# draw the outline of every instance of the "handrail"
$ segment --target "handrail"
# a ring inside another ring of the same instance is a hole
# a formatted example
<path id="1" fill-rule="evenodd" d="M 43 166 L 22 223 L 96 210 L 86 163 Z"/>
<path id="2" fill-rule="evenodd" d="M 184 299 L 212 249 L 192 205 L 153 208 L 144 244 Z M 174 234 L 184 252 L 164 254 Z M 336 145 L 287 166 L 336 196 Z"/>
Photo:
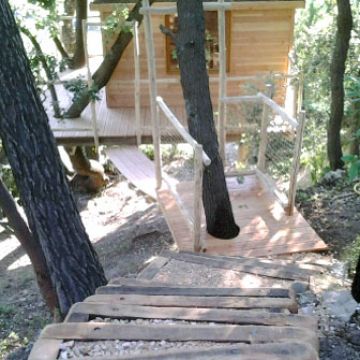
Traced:
<path id="1" fill-rule="evenodd" d="M 288 114 L 284 108 L 279 105 L 273 100 L 264 94 L 260 92 L 256 95 L 249 95 L 239 96 L 225 97 L 220 100 L 226 104 L 245 102 L 257 101 L 261 101 L 275 111 L 282 119 L 286 121 L 295 129 L 298 127 L 298 122 L 295 118 Z"/>
<path id="2" fill-rule="evenodd" d="M 273 100 L 262 93 L 258 92 L 257 96 L 262 99 L 262 101 L 272 109 L 279 115 L 280 115 L 282 119 L 286 121 L 295 129 L 298 127 L 298 121 L 293 117 L 287 113 L 285 109 L 280 106 Z"/>
<path id="3" fill-rule="evenodd" d="M 193 147 L 194 151 L 199 144 L 198 143 L 187 131 L 169 108 L 164 101 L 162 97 L 158 96 L 156 98 L 157 103 L 167 118 L 172 124 L 185 141 Z M 206 154 L 204 150 L 202 152 L 202 161 L 205 166 L 209 166 L 211 163 L 211 161 L 207 154 Z"/>
<path id="4" fill-rule="evenodd" d="M 241 102 L 246 102 L 259 101 L 262 99 L 258 96 L 260 95 L 246 95 L 242 96 L 234 96 L 224 97 L 220 100 L 226 104 L 236 103 Z"/>

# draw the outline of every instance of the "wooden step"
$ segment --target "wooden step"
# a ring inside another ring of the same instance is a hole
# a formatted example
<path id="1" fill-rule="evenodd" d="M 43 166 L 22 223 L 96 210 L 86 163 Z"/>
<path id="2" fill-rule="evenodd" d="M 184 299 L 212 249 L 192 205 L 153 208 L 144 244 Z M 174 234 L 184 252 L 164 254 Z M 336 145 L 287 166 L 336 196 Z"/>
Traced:
<path id="1" fill-rule="evenodd" d="M 64 322 L 86 322 L 93 318 L 100 317 L 105 318 L 134 320 L 139 319 L 159 319 L 182 320 L 204 322 L 224 323 L 246 325 L 255 325 L 292 326 L 310 329 L 316 332 L 317 326 L 316 318 L 300 315 L 271 313 L 259 310 L 245 310 L 225 309 L 203 308 L 165 307 L 156 306 L 128 305 L 117 305 L 105 303 L 87 303 L 83 302 L 73 305 Z"/>
<path id="2" fill-rule="evenodd" d="M 229 360 L 263 360 L 265 356 L 267 360 L 318 360 L 318 356 L 316 351 L 311 345 L 300 342 L 289 342 L 287 343 L 275 343 L 263 344 L 245 345 L 241 344 L 237 345 L 227 345 L 210 349 L 198 348 L 189 348 L 185 350 L 155 351 L 140 354 L 117 356 L 112 357 L 108 356 L 104 357 L 85 357 L 89 360 L 143 360 L 148 359 L 171 360 L 220 360 L 224 359 Z M 60 351 L 62 340 L 41 338 L 35 343 L 28 360 L 56 360 Z"/>
<path id="3" fill-rule="evenodd" d="M 302 342 L 311 345 L 317 352 L 319 344 L 316 333 L 310 330 L 296 327 L 276 326 L 260 326 L 246 325 L 242 326 L 234 325 L 218 325 L 214 326 L 204 325 L 134 325 L 130 324 L 123 325 L 100 322 L 90 322 L 86 323 L 64 323 L 47 325 L 42 332 L 41 339 L 68 340 L 114 340 L 137 341 L 167 341 L 172 342 L 201 341 L 221 343 L 235 342 L 242 343 L 250 343 L 254 344 L 284 342 Z"/>
<path id="4" fill-rule="evenodd" d="M 289 298 L 248 297 L 214 296 L 180 296 L 144 295 L 135 295 L 131 294 L 115 295 L 98 294 L 89 297 L 84 300 L 86 302 L 104 303 L 113 304 L 138 305 L 172 307 L 184 307 L 195 308 L 199 307 L 206 308 L 221 308 L 244 309 L 272 309 L 275 311 L 288 310 L 292 313 L 297 313 L 298 308 L 295 299 Z"/>
<path id="5" fill-rule="evenodd" d="M 203 296 L 201 297 L 213 296 L 224 297 L 222 296 L 233 297 L 253 297 L 262 298 L 266 297 L 271 298 L 294 298 L 294 295 L 291 289 L 273 288 L 221 288 L 199 287 L 188 287 L 166 286 L 142 286 L 108 285 L 100 287 L 96 290 L 96 294 L 118 294 L 116 295 L 125 294 L 150 295 L 175 296 Z"/>

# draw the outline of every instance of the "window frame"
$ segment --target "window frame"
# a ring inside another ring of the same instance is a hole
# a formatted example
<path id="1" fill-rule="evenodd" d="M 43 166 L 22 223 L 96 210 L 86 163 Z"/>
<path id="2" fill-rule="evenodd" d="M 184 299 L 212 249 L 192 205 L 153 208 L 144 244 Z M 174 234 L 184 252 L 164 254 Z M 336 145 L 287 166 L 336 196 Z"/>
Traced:
<path id="1" fill-rule="evenodd" d="M 226 73 L 230 73 L 230 68 L 231 46 L 231 35 L 232 23 L 231 25 L 232 20 L 231 11 L 225 11 L 225 27 L 226 49 Z M 179 68 L 175 68 L 171 66 L 172 59 L 171 56 L 171 44 L 172 40 L 169 36 L 165 36 L 165 42 L 166 64 L 166 74 L 179 74 Z M 173 15 L 165 15 L 165 25 L 168 29 L 170 26 L 170 16 L 175 16 Z M 208 69 L 208 74 L 219 74 L 219 69 Z"/>

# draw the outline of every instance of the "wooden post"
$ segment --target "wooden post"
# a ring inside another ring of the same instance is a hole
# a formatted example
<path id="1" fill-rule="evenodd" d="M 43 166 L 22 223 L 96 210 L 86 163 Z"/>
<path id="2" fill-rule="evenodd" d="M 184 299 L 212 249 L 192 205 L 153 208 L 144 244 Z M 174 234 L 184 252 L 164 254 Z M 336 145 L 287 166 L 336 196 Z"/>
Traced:
<path id="1" fill-rule="evenodd" d="M 300 163 L 301 149 L 304 129 L 305 123 L 305 111 L 301 111 L 298 118 L 298 125 L 294 150 L 294 154 L 291 172 L 290 178 L 288 198 L 288 203 L 286 211 L 287 215 L 291 216 L 294 211 L 295 201 L 297 182 L 297 177 L 299 169 Z"/>
<path id="2" fill-rule="evenodd" d="M 264 173 L 265 171 L 265 157 L 268 138 L 267 135 L 267 130 L 269 119 L 268 120 L 269 115 L 269 111 L 268 106 L 264 101 L 263 104 L 262 117 L 261 121 L 260 138 L 258 156 L 257 169 Z M 266 86 L 265 95 L 269 97 L 271 96 L 272 89 L 272 85 L 268 84 Z"/>
<path id="3" fill-rule="evenodd" d="M 142 134 L 141 127 L 141 123 L 140 116 L 141 118 L 140 101 L 140 57 L 139 34 L 139 23 L 135 20 L 134 27 L 134 54 L 135 76 L 134 90 L 135 104 L 135 124 L 136 132 L 137 146 L 141 145 L 141 138 Z"/>
<path id="4" fill-rule="evenodd" d="M 202 195 L 203 173 L 203 159 L 202 161 L 203 154 L 203 150 L 202 145 L 196 144 L 194 148 L 194 195 L 193 202 L 194 208 L 193 221 L 194 251 L 197 252 L 204 250 L 206 245 L 201 235 L 202 204 Z"/>
<path id="5" fill-rule="evenodd" d="M 157 92 L 156 75 L 155 58 L 155 54 L 152 28 L 151 19 L 149 11 L 145 11 L 144 16 L 144 23 L 147 55 L 148 71 L 149 83 L 150 105 L 152 124 L 152 128 L 154 151 L 156 182 L 157 189 L 161 188 L 162 180 L 161 167 L 160 138 L 159 113 L 157 110 L 156 102 Z M 149 0 L 143 0 L 143 7 L 149 8 Z"/>
<path id="6" fill-rule="evenodd" d="M 302 109 L 303 105 L 303 101 L 304 83 L 304 76 L 303 71 L 301 71 L 298 77 L 298 85 L 297 104 L 297 117 L 298 117 Z"/>
<path id="7" fill-rule="evenodd" d="M 90 67 L 89 60 L 88 48 L 87 35 L 87 20 L 82 20 L 83 40 L 85 59 L 87 70 L 88 85 L 88 89 L 91 90 L 93 83 Z M 96 151 L 97 156 L 99 156 L 99 139 L 97 126 L 96 113 L 96 106 L 95 101 L 93 98 L 90 103 L 91 113 L 91 118 L 92 126 L 94 137 L 95 153 Z"/>
<path id="8" fill-rule="evenodd" d="M 225 166 L 226 154 L 225 156 L 226 134 L 226 106 L 222 100 L 222 99 L 226 97 L 226 44 L 225 21 L 225 9 L 220 7 L 218 11 L 218 15 L 219 55 L 219 92 L 218 109 L 219 149 L 220 154 Z M 224 0 L 219 0 L 219 3 L 224 3 Z"/>

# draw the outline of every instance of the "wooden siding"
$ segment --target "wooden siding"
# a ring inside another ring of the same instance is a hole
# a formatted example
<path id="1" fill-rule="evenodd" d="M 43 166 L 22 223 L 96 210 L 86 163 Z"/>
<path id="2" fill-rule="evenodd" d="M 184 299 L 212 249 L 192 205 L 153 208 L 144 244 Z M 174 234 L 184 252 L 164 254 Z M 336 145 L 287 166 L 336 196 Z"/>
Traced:
<path id="1" fill-rule="evenodd" d="M 288 54 L 292 45 L 294 18 L 294 8 L 272 10 L 274 9 L 232 10 L 231 14 L 230 48 L 228 52 L 230 58 L 229 77 L 265 74 L 272 72 L 288 72 Z M 134 107 L 134 69 L 133 46 L 132 42 L 125 51 L 123 56 L 106 88 L 107 106 L 112 107 Z M 158 82 L 158 94 L 163 97 L 169 106 L 183 106 L 181 89 L 178 75 L 167 73 L 165 37 L 159 30 L 160 24 L 165 24 L 165 16 L 153 15 L 152 20 L 158 79 L 168 79 L 174 83 L 168 83 Z M 140 26 L 140 35 L 141 54 L 140 58 L 141 68 L 141 79 L 148 80 L 145 43 L 143 26 Z M 227 91 L 229 95 L 239 95 L 242 91 L 244 83 L 231 81 L 228 85 Z M 217 74 L 211 76 L 211 92 L 214 106 L 217 104 L 218 90 Z M 144 80 L 141 87 L 141 106 L 149 106 L 148 84 Z M 103 11 L 101 15 L 103 21 L 109 13 Z M 105 49 L 112 43 L 107 39 Z"/>

